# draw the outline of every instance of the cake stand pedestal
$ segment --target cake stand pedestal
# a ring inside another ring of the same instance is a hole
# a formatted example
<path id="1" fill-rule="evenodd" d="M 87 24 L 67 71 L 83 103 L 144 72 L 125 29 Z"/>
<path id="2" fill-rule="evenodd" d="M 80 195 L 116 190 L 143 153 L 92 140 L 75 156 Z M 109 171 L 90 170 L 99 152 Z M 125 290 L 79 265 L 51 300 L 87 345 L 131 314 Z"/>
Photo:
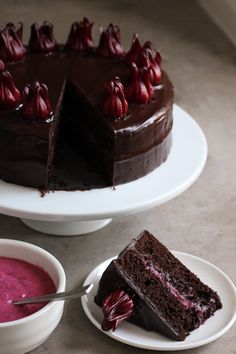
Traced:
<path id="1" fill-rule="evenodd" d="M 71 236 L 81 235 L 91 233 L 99 230 L 103 228 L 109 224 L 113 219 L 96 220 L 86 221 L 70 221 L 72 222 L 59 221 L 55 222 L 51 221 L 45 221 L 25 219 L 20 219 L 24 224 L 30 228 L 42 233 L 60 236 L 70 235 Z"/>
<path id="2" fill-rule="evenodd" d="M 174 109 L 173 146 L 166 162 L 146 176 L 132 182 L 120 185 L 113 189 L 109 187 L 84 191 L 58 191 L 48 194 L 42 199 L 39 192 L 35 189 L 10 184 L 0 181 L 0 213 L 21 218 L 22 222 L 32 229 L 48 234 L 60 236 L 85 234 L 99 230 L 109 224 L 112 218 L 137 213 L 162 204 L 172 199 L 182 193 L 195 182 L 203 170 L 207 156 L 207 145 L 205 137 L 201 129 L 191 116 L 175 104 Z"/>

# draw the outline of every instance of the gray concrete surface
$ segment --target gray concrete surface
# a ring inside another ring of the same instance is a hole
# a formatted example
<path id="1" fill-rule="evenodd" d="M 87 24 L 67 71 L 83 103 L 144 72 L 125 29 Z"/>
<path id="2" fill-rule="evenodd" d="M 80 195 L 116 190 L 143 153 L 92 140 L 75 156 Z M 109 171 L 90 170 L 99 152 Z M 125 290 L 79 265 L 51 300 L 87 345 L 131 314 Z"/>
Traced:
<path id="1" fill-rule="evenodd" d="M 115 254 L 142 230 L 146 228 L 155 234 L 170 248 L 190 253 L 204 258 L 215 264 L 228 274 L 236 283 L 236 220 L 235 216 L 236 208 L 235 158 L 236 154 L 236 104 L 235 100 L 236 86 L 236 51 L 226 38 L 208 18 L 195 1 L 182 0 L 144 1 L 125 0 L 113 1 L 60 0 L 52 1 L 9 0 L 0 2 L 0 23 L 21 20 L 25 23 L 26 37 L 30 23 L 47 19 L 55 24 L 56 37 L 60 41 L 65 41 L 71 22 L 85 15 L 97 23 L 105 26 L 112 21 L 120 25 L 124 44 L 128 47 L 133 33 L 137 31 L 143 40 L 151 40 L 164 56 L 164 66 L 173 81 L 176 92 L 175 101 L 192 115 L 204 130 L 209 146 L 209 156 L 204 172 L 196 183 L 186 192 L 171 202 L 138 215 L 123 217 L 97 233 L 80 237 L 67 237 L 57 238 L 37 233 L 24 226 L 17 218 L 0 215 L 0 237 L 12 238 L 28 241 L 38 245 L 53 253 L 62 263 L 66 271 L 69 288 L 81 282 L 92 268 L 105 259 Z M 66 304 L 63 318 L 59 326 L 45 343 L 31 354 L 80 354 L 136 353 L 143 354 L 149 351 L 130 347 L 115 341 L 102 334 L 89 322 L 84 314 L 79 301 L 72 301 Z M 192 354 L 236 354 L 235 325 L 230 331 L 217 341 L 203 347 L 190 350 Z"/>

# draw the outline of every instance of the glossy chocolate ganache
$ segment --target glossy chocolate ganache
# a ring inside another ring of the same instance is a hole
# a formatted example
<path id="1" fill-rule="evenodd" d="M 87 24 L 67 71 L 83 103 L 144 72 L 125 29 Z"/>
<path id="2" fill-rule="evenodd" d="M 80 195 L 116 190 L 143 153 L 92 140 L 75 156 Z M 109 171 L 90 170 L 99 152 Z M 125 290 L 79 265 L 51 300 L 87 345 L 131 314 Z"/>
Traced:
<path id="1" fill-rule="evenodd" d="M 167 75 L 161 68 L 161 55 L 152 49 L 150 42 L 141 44 L 137 35 L 134 36 L 130 50 L 125 53 L 121 43 L 119 27 L 110 24 L 106 30 L 102 30 L 98 45 L 94 46 L 92 36 L 92 24 L 85 18 L 80 22 L 73 23 L 66 45 L 58 45 L 53 35 L 53 26 L 45 21 L 41 26 L 32 24 L 29 45 L 25 48 L 22 43 L 22 23 L 17 26 L 8 24 L 0 29 L 0 178 L 10 183 L 39 188 L 45 191 L 52 189 L 83 189 L 115 185 L 131 181 L 147 174 L 166 160 L 172 144 L 171 133 L 172 125 L 173 87 Z"/>

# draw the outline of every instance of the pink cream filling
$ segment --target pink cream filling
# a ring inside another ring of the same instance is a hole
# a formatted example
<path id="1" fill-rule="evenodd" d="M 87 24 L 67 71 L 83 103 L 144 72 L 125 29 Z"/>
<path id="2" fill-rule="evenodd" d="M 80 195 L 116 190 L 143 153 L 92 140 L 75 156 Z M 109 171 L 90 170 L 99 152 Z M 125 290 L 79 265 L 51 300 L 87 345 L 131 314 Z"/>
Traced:
<path id="1" fill-rule="evenodd" d="M 201 319 L 203 315 L 206 310 L 207 310 L 207 306 L 202 306 L 202 307 L 198 304 L 189 300 L 176 289 L 168 280 L 169 275 L 167 274 L 164 275 L 160 272 L 152 265 L 151 266 L 150 261 L 146 261 L 145 259 L 141 259 L 142 262 L 146 270 L 147 270 L 154 276 L 160 280 L 160 281 L 163 285 L 165 287 L 170 291 L 173 296 L 177 298 L 182 305 L 187 309 L 189 309 L 194 308 L 199 314 L 199 315 Z"/>
<path id="2" fill-rule="evenodd" d="M 3 257 L 0 256 L 0 323 L 16 320 L 31 315 L 46 305 L 46 303 L 25 305 L 16 306 L 12 304 L 12 300 L 19 300 L 28 297 L 37 296 L 56 292 L 56 288 L 48 273 L 41 268 L 27 262 L 18 259 Z"/>

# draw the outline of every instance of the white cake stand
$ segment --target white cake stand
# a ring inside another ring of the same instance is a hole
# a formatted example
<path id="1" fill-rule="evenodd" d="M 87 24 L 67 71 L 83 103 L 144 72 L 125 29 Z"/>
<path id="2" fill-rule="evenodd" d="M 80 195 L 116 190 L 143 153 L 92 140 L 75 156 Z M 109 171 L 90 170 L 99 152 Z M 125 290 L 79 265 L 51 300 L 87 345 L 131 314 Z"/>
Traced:
<path id="1" fill-rule="evenodd" d="M 7 215 L 19 217 L 26 225 L 35 230 L 45 233 L 59 236 L 84 234 L 99 230 L 111 222 L 112 218 L 139 212 L 167 202 L 182 193 L 196 181 L 203 169 L 207 156 L 207 144 L 203 132 L 191 116 L 175 104 L 174 109 L 173 144 L 168 160 L 153 172 L 144 177 L 132 182 L 117 186 L 114 191 L 111 187 L 86 191 L 57 191 L 49 194 L 42 198 L 37 190 L 7 183 L 0 180 L 0 213 Z"/>

